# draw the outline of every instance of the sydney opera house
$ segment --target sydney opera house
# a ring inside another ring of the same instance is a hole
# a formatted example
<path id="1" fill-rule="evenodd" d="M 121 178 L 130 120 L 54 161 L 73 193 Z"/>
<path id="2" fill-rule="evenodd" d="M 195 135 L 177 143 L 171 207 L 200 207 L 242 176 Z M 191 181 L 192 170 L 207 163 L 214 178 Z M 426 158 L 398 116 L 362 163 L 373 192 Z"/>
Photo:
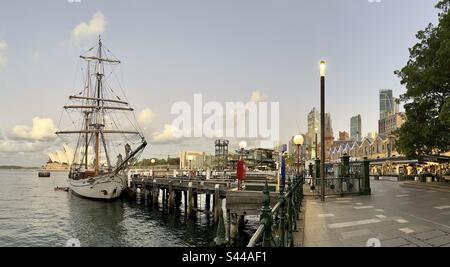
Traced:
<path id="1" fill-rule="evenodd" d="M 43 170 L 58 171 L 66 171 L 70 170 L 70 166 L 72 165 L 74 158 L 75 150 L 68 146 L 69 145 L 64 145 L 62 151 L 58 151 L 51 153 L 48 154 L 49 158 L 49 160 L 45 166 L 43 166 Z"/>

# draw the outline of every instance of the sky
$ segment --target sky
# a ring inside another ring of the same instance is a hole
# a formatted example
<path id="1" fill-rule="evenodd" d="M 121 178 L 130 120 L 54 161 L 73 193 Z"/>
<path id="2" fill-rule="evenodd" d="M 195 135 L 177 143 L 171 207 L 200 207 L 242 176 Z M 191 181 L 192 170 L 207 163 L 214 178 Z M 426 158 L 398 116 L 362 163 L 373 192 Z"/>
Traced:
<path id="1" fill-rule="evenodd" d="M 69 95 L 80 91 L 82 83 L 79 55 L 94 44 L 99 34 L 110 50 L 123 61 L 120 72 L 125 92 L 146 132 L 151 145 L 145 152 L 146 157 L 178 156 L 180 150 L 196 150 L 212 152 L 214 143 L 198 139 L 177 140 L 168 137 L 174 116 L 170 113 L 172 105 L 178 101 L 193 103 L 194 94 L 202 94 L 204 101 L 261 101 L 278 102 L 280 106 L 280 140 L 285 143 L 295 134 L 307 131 L 307 114 L 314 107 L 319 108 L 319 60 L 326 59 L 327 65 L 326 111 L 331 113 L 335 135 L 340 131 L 350 131 L 350 117 L 361 113 L 364 133 L 377 131 L 379 112 L 378 91 L 383 88 L 393 89 L 395 97 L 403 93 L 405 89 L 393 72 L 405 65 L 409 57 L 408 48 L 416 43 L 415 34 L 437 20 L 436 0 L 382 0 L 378 2 L 366 0 L 100 0 L 82 0 L 78 2 L 67 0 L 0 0 L 0 165 L 40 166 L 48 160 L 47 153 L 62 148 L 61 143 L 53 134 L 58 128 L 58 120 Z M 235 141 L 231 147 L 238 147 Z"/>

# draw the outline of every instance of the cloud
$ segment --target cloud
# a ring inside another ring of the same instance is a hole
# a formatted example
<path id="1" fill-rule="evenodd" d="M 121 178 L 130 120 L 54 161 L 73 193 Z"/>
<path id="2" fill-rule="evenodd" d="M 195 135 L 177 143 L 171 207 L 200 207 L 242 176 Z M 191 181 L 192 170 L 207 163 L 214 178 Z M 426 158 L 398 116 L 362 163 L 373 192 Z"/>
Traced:
<path id="1" fill-rule="evenodd" d="M 152 137 L 151 142 L 157 144 L 164 144 L 179 143 L 182 139 L 175 136 L 176 128 L 172 125 L 166 124 L 163 131 L 154 133 Z"/>
<path id="2" fill-rule="evenodd" d="M 82 46 L 91 41 L 99 35 L 105 32 L 107 23 L 104 15 L 100 12 L 96 12 L 93 16 L 89 22 L 82 22 L 73 29 L 71 36 L 73 43 L 78 46 Z"/>
<path id="3" fill-rule="evenodd" d="M 51 145 L 45 142 L 29 142 L 25 141 L 5 140 L 0 140 L 0 153 L 31 153 L 44 151 L 46 149 Z"/>
<path id="4" fill-rule="evenodd" d="M 156 113 L 151 110 L 152 109 L 147 108 L 145 109 L 139 113 L 138 118 L 138 122 L 140 126 L 143 130 L 148 130 L 156 117 Z"/>
<path id="5" fill-rule="evenodd" d="M 8 45 L 6 41 L 2 40 L 0 40 L 0 68 L 5 67 L 8 65 L 8 59 L 5 53 L 8 48 Z"/>
<path id="6" fill-rule="evenodd" d="M 260 91 L 256 90 L 257 91 L 253 91 L 250 100 L 250 102 L 258 103 L 260 102 L 267 101 L 268 97 L 268 96 Z"/>
<path id="7" fill-rule="evenodd" d="M 55 133 L 57 130 L 52 120 L 47 118 L 41 118 L 37 117 L 33 119 L 33 123 L 32 127 L 27 126 L 23 125 L 15 126 L 8 131 L 7 134 L 8 139 L 12 140 L 21 141 L 19 140 L 35 142 L 36 141 L 49 141 L 57 139 Z"/>

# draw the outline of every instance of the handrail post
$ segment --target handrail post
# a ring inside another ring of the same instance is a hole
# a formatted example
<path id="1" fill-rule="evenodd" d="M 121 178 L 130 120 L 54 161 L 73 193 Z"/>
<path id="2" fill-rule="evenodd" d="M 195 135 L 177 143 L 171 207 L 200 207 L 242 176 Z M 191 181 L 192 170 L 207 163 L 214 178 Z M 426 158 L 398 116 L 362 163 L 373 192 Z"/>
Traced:
<path id="1" fill-rule="evenodd" d="M 286 199 L 284 194 L 282 193 L 281 193 L 279 198 L 280 204 L 280 216 L 279 231 L 280 239 L 278 244 L 276 244 L 280 247 L 284 247 L 286 243 L 286 231 L 285 231 L 287 223 L 286 222 Z"/>
<path id="2" fill-rule="evenodd" d="M 272 211 L 270 207 L 270 194 L 267 181 L 266 181 L 264 190 L 263 191 L 263 206 L 261 210 L 261 214 L 260 219 L 261 223 L 264 224 L 264 228 L 263 241 L 262 246 L 265 247 L 271 247 L 272 245 L 271 240 L 272 236 L 272 232 L 273 218 Z"/>
<path id="3" fill-rule="evenodd" d="M 287 204 L 287 222 L 286 226 L 288 230 L 287 235 L 287 247 L 290 247 L 293 234 L 293 229 L 296 229 L 296 220 L 294 216 L 294 212 L 293 201 L 294 188 L 292 184 L 291 178 L 288 178 L 288 184 L 289 190 L 286 195 L 288 197 L 286 198 Z"/>

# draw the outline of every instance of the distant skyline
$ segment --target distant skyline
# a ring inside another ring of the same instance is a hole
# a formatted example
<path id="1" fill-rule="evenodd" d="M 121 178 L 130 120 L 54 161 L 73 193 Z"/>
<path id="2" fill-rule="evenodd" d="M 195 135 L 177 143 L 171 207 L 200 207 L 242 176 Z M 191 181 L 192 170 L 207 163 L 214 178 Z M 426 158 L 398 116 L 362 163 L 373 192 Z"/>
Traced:
<path id="1" fill-rule="evenodd" d="M 308 132 L 307 116 L 314 106 L 319 109 L 319 83 L 318 64 L 321 59 L 327 60 L 327 113 L 331 113 L 334 132 L 345 131 L 350 132 L 350 118 L 361 113 L 363 136 L 378 129 L 379 113 L 379 89 L 390 88 L 396 97 L 404 93 L 405 89 L 393 72 L 406 64 L 409 57 L 408 49 L 417 42 L 415 34 L 437 20 L 436 0 L 383 0 L 378 3 L 365 0 L 258 0 L 236 1 L 170 0 L 165 1 L 147 0 L 126 1 L 120 0 L 82 0 L 79 4 L 66 0 L 16 1 L 2 0 L 0 6 L 0 59 L 0 86 L 2 91 L 0 113 L 0 165 L 41 166 L 47 159 L 47 153 L 60 149 L 62 143 L 52 135 L 58 128 L 60 115 L 69 95 L 78 92 L 82 86 L 81 67 L 78 56 L 95 43 L 97 36 L 101 34 L 107 47 L 124 63 L 119 72 L 124 82 L 123 87 L 151 144 L 143 156 L 165 158 L 179 156 L 180 150 L 195 150 L 213 152 L 213 144 L 200 139 L 172 140 L 168 126 L 174 118 L 170 113 L 171 104 L 178 101 L 193 102 L 194 94 L 201 93 L 207 101 L 247 101 L 252 99 L 280 102 L 280 134 L 282 143 L 287 143 L 294 134 Z"/>

